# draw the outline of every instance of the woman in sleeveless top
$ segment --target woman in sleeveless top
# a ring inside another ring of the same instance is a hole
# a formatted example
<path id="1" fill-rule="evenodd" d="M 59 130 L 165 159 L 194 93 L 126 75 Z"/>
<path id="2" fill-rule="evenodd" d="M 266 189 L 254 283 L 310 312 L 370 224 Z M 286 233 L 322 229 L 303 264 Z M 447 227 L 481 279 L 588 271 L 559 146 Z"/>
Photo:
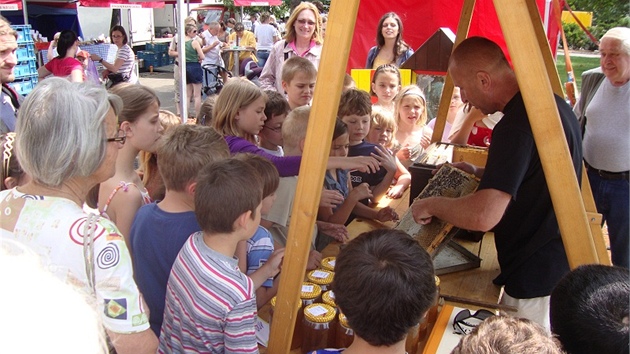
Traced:
<path id="1" fill-rule="evenodd" d="M 98 206 L 100 212 L 114 222 L 124 237 L 128 247 L 131 251 L 129 237 L 131 225 L 137 211 L 142 205 L 152 202 L 140 178 L 134 168 L 135 160 L 140 151 L 155 152 L 158 142 L 161 137 L 163 130 L 159 120 L 159 110 L 160 102 L 154 91 L 147 87 L 139 85 L 121 84 L 112 88 L 111 92 L 121 97 L 123 102 L 123 109 L 118 115 L 120 134 L 126 136 L 126 142 L 120 150 L 116 159 L 116 168 L 114 176 L 101 184 L 99 189 Z"/>

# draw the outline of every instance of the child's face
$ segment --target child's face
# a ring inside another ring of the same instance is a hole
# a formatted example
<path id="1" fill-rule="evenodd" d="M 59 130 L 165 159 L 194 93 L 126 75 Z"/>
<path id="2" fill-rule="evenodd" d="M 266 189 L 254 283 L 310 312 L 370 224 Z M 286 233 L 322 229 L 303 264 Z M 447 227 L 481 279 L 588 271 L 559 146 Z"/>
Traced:
<path id="1" fill-rule="evenodd" d="M 349 146 L 349 137 L 348 133 L 344 133 L 337 138 L 332 141 L 330 156 L 333 157 L 347 157 Z"/>
<path id="2" fill-rule="evenodd" d="M 149 152 L 156 152 L 157 144 L 161 137 L 164 130 L 159 119 L 159 106 L 157 102 L 155 102 L 149 106 L 147 110 L 138 117 L 135 122 L 131 123 L 127 132 L 127 141 L 137 149 Z"/>
<path id="3" fill-rule="evenodd" d="M 282 81 L 282 86 L 286 93 L 289 104 L 292 109 L 310 104 L 311 100 L 312 100 L 316 78 L 299 71 L 290 82 Z"/>
<path id="4" fill-rule="evenodd" d="M 272 145 L 279 146 L 283 146 L 282 135 L 282 125 L 287 115 L 286 113 L 279 115 L 272 115 L 272 117 L 264 122 L 264 128 L 260 131 L 260 135 L 265 142 Z"/>
<path id="5" fill-rule="evenodd" d="M 356 115 L 351 115 L 342 117 L 342 121 L 347 125 L 350 145 L 355 145 L 361 142 L 365 138 L 369 131 L 370 127 L 370 114 L 362 116 Z"/>
<path id="6" fill-rule="evenodd" d="M 449 107 L 449 111 L 457 112 L 463 103 L 462 99 L 461 101 L 460 88 L 458 87 L 454 87 L 453 93 L 451 99 Z"/>
<path id="7" fill-rule="evenodd" d="M 265 105 L 265 101 L 262 96 L 250 104 L 238 110 L 236 118 L 238 129 L 242 132 L 253 135 L 257 135 L 263 127 L 266 117 L 264 113 Z"/>
<path id="8" fill-rule="evenodd" d="M 391 103 L 394 98 L 401 88 L 400 83 L 396 74 L 388 72 L 384 72 L 379 74 L 371 85 L 372 90 L 378 98 L 379 103 Z"/>
<path id="9" fill-rule="evenodd" d="M 422 100 L 418 96 L 414 95 L 410 95 L 402 98 L 399 106 L 398 115 L 398 124 L 411 125 L 415 125 L 421 117 L 424 110 L 424 104 Z"/>
<path id="10" fill-rule="evenodd" d="M 270 195 L 266 197 L 262 200 L 261 214 L 266 215 L 271 209 L 276 198 L 276 196 L 275 192 Z"/>
<path id="11" fill-rule="evenodd" d="M 379 144 L 385 147 L 389 145 L 392 139 L 393 135 L 393 129 L 384 126 L 373 124 L 367 137 L 366 138 L 367 141 L 374 144 Z"/>

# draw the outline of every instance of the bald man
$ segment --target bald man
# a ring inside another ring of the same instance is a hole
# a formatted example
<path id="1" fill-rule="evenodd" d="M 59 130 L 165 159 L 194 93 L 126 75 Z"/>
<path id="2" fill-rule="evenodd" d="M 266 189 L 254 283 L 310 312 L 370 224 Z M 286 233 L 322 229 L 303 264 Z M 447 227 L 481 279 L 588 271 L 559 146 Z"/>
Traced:
<path id="1" fill-rule="evenodd" d="M 458 227 L 471 230 L 494 231 L 496 246 L 501 273 L 493 282 L 505 288 L 501 303 L 517 307 L 518 311 L 516 316 L 528 318 L 549 329 L 549 296 L 554 286 L 569 269 L 556 218 L 524 104 L 515 75 L 499 46 L 486 38 L 472 37 L 463 41 L 452 53 L 449 64 L 449 71 L 455 86 L 459 86 L 462 100 L 488 114 L 500 111 L 504 113 L 503 119 L 495 126 L 485 169 L 465 163 L 456 164 L 458 167 L 481 178 L 478 190 L 473 194 L 459 198 L 436 197 L 418 200 L 411 206 L 414 218 L 419 224 L 428 224 L 434 216 Z M 582 157 L 581 136 L 577 120 L 571 109 L 562 98 L 555 96 L 556 102 L 575 169 L 579 178 Z"/>

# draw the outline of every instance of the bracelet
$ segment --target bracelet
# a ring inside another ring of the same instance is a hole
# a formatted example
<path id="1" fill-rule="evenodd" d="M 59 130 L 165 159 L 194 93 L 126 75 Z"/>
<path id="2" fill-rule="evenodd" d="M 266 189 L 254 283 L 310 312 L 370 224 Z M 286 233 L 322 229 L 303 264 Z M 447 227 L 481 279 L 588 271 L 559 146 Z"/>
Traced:
<path id="1" fill-rule="evenodd" d="M 97 61 L 100 63 L 104 62 L 103 61 L 103 58 L 101 58 Z"/>

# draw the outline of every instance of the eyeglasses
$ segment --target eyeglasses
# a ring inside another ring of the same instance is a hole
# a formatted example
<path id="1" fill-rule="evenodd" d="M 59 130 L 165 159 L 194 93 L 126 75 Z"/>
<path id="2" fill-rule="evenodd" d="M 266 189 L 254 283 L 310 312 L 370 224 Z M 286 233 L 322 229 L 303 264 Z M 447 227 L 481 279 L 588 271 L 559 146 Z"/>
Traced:
<path id="1" fill-rule="evenodd" d="M 314 26 L 315 24 L 315 22 L 309 20 L 303 19 L 298 19 L 297 22 L 302 25 L 304 25 L 306 24 L 310 26 Z"/>
<path id="2" fill-rule="evenodd" d="M 267 129 L 276 133 L 281 133 L 282 129 L 282 127 L 274 128 L 268 127 L 270 126 L 263 125 L 263 128 Z"/>
<path id="3" fill-rule="evenodd" d="M 456 334 L 464 335 L 469 333 L 482 322 L 486 319 L 490 317 L 496 315 L 490 311 L 483 309 L 478 310 L 472 315 L 469 309 L 465 309 L 457 313 L 453 321 L 453 328 Z"/>
<path id="4" fill-rule="evenodd" d="M 120 129 L 119 128 L 115 136 L 115 137 L 106 139 L 107 142 L 117 142 L 121 144 L 121 145 L 125 143 L 126 139 L 126 134 L 124 130 Z"/>
<path id="5" fill-rule="evenodd" d="M 115 38 L 121 38 L 124 36 L 122 35 L 113 35 L 110 37 Z"/>

